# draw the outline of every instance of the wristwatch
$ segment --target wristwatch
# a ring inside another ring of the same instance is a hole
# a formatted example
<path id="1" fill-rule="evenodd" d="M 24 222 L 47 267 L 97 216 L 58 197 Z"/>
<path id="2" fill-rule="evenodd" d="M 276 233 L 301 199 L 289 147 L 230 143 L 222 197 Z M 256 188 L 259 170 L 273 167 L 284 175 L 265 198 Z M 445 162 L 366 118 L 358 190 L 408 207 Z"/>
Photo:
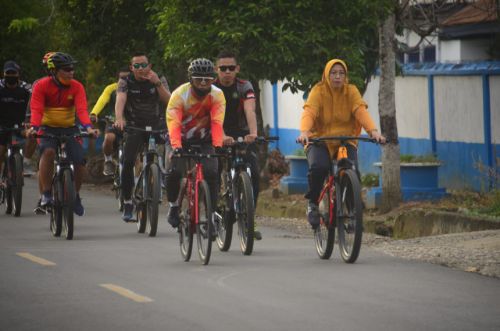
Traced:
<path id="1" fill-rule="evenodd" d="M 162 83 L 163 82 L 159 81 L 153 85 L 156 87 L 158 87 L 162 85 Z"/>

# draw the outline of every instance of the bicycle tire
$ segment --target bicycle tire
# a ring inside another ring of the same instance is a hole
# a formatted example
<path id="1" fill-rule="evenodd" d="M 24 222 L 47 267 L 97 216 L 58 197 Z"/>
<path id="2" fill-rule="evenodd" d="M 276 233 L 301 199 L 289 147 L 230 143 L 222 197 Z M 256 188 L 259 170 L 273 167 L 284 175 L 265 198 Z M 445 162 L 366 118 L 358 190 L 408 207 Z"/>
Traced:
<path id="1" fill-rule="evenodd" d="M 120 174 L 119 167 L 116 167 L 116 168 L 113 181 L 113 189 L 115 193 L 115 198 L 117 199 L 118 203 L 118 210 L 119 212 L 123 212 L 124 203 L 123 198 L 121 193 Z"/>
<path id="2" fill-rule="evenodd" d="M 52 181 L 52 186 L 53 204 L 50 208 L 50 229 L 53 236 L 58 237 L 61 235 L 62 229 L 62 212 L 61 208 L 62 194 L 62 187 L 60 179 L 56 173 Z"/>
<path id="3" fill-rule="evenodd" d="M 198 253 L 200 260 L 204 266 L 208 264 L 210 260 L 213 232 L 212 207 L 209 188 L 207 182 L 204 180 L 199 182 L 198 191 L 198 221 L 196 225 L 196 229 L 198 248 Z"/>
<path id="4" fill-rule="evenodd" d="M 240 244 L 241 252 L 245 255 L 251 255 L 253 250 L 254 240 L 254 206 L 253 191 L 250 176 L 245 172 L 240 172 L 237 178 L 235 193 L 236 204 L 235 214 L 238 225 L 238 232 L 240 239 Z"/>
<path id="5" fill-rule="evenodd" d="M 5 193 L 5 213 L 10 215 L 11 213 L 12 215 L 13 204 L 12 191 L 12 187 L 7 183 L 6 182 Z"/>
<path id="6" fill-rule="evenodd" d="M 334 248 L 335 230 L 335 225 L 331 222 L 334 211 L 334 187 L 328 187 L 327 183 L 325 183 L 322 193 L 323 195 L 321 200 L 318 205 L 320 217 L 320 225 L 314 230 L 314 237 L 317 254 L 322 259 L 326 260 L 330 258 Z"/>
<path id="7" fill-rule="evenodd" d="M 134 190 L 134 200 L 136 204 L 136 217 L 137 223 L 138 233 L 145 233 L 147 224 L 147 214 L 148 212 L 147 207 L 146 200 L 142 191 L 143 179 L 144 174 L 145 173 L 141 172 L 138 180 Z"/>
<path id="8" fill-rule="evenodd" d="M 146 195 L 147 195 L 146 201 L 147 217 L 146 234 L 147 232 L 150 238 L 156 236 L 158 224 L 158 218 L 160 199 L 161 189 L 160 174 L 160 170 L 157 164 L 154 163 L 149 166 L 147 177 L 148 176 L 147 180 L 148 184 Z"/>
<path id="9" fill-rule="evenodd" d="M 75 195 L 75 190 L 72 173 L 70 169 L 64 169 L 61 175 L 62 179 L 62 186 L 63 190 L 62 199 L 62 206 L 63 233 L 68 241 L 69 240 L 73 239 L 74 227 L 74 217 Z"/>
<path id="10" fill-rule="evenodd" d="M 19 217 L 21 213 L 22 205 L 23 178 L 23 160 L 21 154 L 15 153 L 12 160 L 11 178 L 12 190 L 13 211 L 14 217 Z"/>
<path id="11" fill-rule="evenodd" d="M 363 226 L 362 225 L 363 210 L 361 196 L 361 188 L 358 177 L 354 170 L 350 169 L 345 169 L 340 174 L 338 200 L 338 214 L 337 225 L 339 240 L 339 248 L 342 259 L 347 263 L 354 263 L 358 258 L 361 246 Z"/>
<path id="12" fill-rule="evenodd" d="M 231 245 L 233 232 L 233 226 L 235 219 L 234 209 L 232 207 L 232 195 L 230 194 L 230 190 L 227 171 L 223 170 L 221 174 L 221 182 L 217 209 L 215 215 L 216 219 L 214 219 L 216 226 L 216 234 L 217 232 L 216 242 L 220 251 L 228 251 Z"/>
<path id="13" fill-rule="evenodd" d="M 181 182 L 181 189 L 179 195 L 178 201 L 179 209 L 179 214 L 180 222 L 178 226 L 179 239 L 181 255 L 186 262 L 190 260 L 192 252 L 193 240 L 193 230 L 191 216 L 191 211 L 188 192 L 187 190 L 192 190 L 192 188 L 187 186 L 187 179 L 183 178 Z"/>

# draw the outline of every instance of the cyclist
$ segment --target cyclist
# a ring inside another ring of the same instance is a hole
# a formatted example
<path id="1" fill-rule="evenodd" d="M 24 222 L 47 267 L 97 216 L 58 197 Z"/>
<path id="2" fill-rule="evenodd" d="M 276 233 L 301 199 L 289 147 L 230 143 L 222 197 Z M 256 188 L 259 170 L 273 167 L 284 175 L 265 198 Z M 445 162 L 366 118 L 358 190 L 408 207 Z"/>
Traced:
<path id="1" fill-rule="evenodd" d="M 115 164 L 112 157 L 116 144 L 117 139 L 121 139 L 122 137 L 121 131 L 117 130 L 114 126 L 107 126 L 109 127 L 100 126 L 99 130 L 105 132 L 104 140 L 102 146 L 104 157 L 104 163 L 103 174 L 106 176 L 112 176 L 115 171 Z M 96 123 L 98 116 L 114 116 L 115 103 L 116 99 L 116 90 L 118 86 L 117 82 L 107 85 L 98 99 L 90 114 L 90 118 L 93 123 Z M 118 73 L 118 79 L 127 77 L 130 73 L 128 68 L 123 68 Z"/>
<path id="2" fill-rule="evenodd" d="M 198 58 L 191 62 L 188 69 L 189 82 L 183 84 L 174 91 L 166 109 L 166 118 L 169 134 L 169 139 L 166 145 L 166 176 L 167 198 L 170 207 L 167 218 L 168 222 L 175 228 L 179 225 L 179 208 L 177 201 L 180 188 L 180 181 L 185 163 L 183 159 L 172 158 L 172 153 L 176 150 L 182 149 L 182 142 L 197 141 L 202 143 L 202 153 L 214 153 L 214 147 L 221 147 L 223 143 L 223 126 L 225 106 L 225 100 L 223 92 L 217 87 L 212 85 L 215 77 L 214 66 L 210 60 L 203 58 Z M 209 186 L 212 204 L 216 206 L 219 179 L 218 172 L 218 163 L 216 158 L 202 160 L 204 176 Z"/>
<path id="3" fill-rule="evenodd" d="M 339 142 L 329 142 L 324 145 L 307 145 L 310 137 L 335 136 L 359 136 L 363 127 L 372 139 L 373 138 L 381 143 L 385 143 L 385 137 L 378 132 L 374 122 L 367 110 L 367 105 L 356 86 L 348 83 L 347 72 L 347 66 L 343 60 L 333 59 L 328 62 L 324 69 L 321 81 L 316 84 L 312 89 L 305 104 L 300 123 L 300 134 L 297 140 L 306 145 L 306 151 L 309 167 L 308 175 L 309 189 L 305 196 L 309 201 L 307 211 L 308 221 L 314 229 L 319 225 L 320 219 L 317 202 L 325 179 L 328 174 L 332 158 L 337 153 Z M 352 141 L 347 148 L 348 158 L 354 163 L 356 170 L 358 169 L 357 156 L 357 141 Z"/>
<path id="4" fill-rule="evenodd" d="M 244 141 L 248 143 L 254 142 L 257 135 L 257 124 L 255 108 L 256 108 L 255 93 L 252 85 L 249 81 L 238 78 L 237 75 L 240 69 L 236 56 L 233 52 L 225 50 L 218 54 L 216 62 L 216 69 L 218 77 L 214 84 L 223 91 L 226 101 L 225 115 L 223 124 L 224 132 L 224 145 L 231 145 L 239 137 L 244 137 Z M 259 191 L 259 181 L 260 179 L 256 144 L 248 145 L 246 159 L 250 166 L 251 175 L 254 197 L 254 206 L 256 207 Z M 254 237 L 258 240 L 262 239 L 261 232 L 254 228 Z"/>
<path id="5" fill-rule="evenodd" d="M 162 109 L 161 104 L 167 104 L 171 94 L 170 93 L 167 81 L 162 75 L 161 79 L 152 69 L 152 66 L 147 57 L 144 53 L 136 53 L 131 60 L 130 69 L 131 73 L 124 78 L 120 78 L 117 88 L 115 110 L 116 119 L 115 126 L 122 131 L 126 125 L 141 127 L 149 126 L 156 130 L 164 128 L 164 121 L 160 121 Z M 123 167 L 121 179 L 122 187 L 122 193 L 124 201 L 124 208 L 122 218 L 125 222 L 133 221 L 133 214 L 134 206 L 132 200 L 132 191 L 134 184 L 134 178 L 133 169 L 138 153 L 145 142 L 148 136 L 145 132 L 133 131 L 135 132 L 126 132 L 123 157 Z M 157 139 L 157 143 L 162 142 Z"/>
<path id="6" fill-rule="evenodd" d="M 92 127 L 87 111 L 87 100 L 83 85 L 74 79 L 74 64 L 78 63 L 69 55 L 61 52 L 54 52 L 47 58 L 47 68 L 50 75 L 37 81 L 34 87 L 31 102 L 31 125 L 30 134 L 40 132 L 58 135 L 76 133 L 80 131 L 75 125 L 76 117 L 89 134 L 96 136 L 100 133 Z M 52 139 L 42 138 L 39 143 L 40 154 L 39 171 L 39 176 L 42 194 L 41 207 L 45 208 L 53 203 L 51 192 L 51 185 L 56 148 L 56 142 Z M 77 139 L 70 139 L 67 143 L 68 158 L 74 163 L 76 196 L 74 210 L 78 216 L 84 215 L 84 210 L 79 193 L 85 169 L 85 164 L 83 148 Z"/>
<path id="7" fill-rule="evenodd" d="M 3 67 L 3 79 L 0 80 L 0 128 L 6 128 L 21 127 L 25 119 L 26 110 L 31 96 L 31 85 L 25 82 L 20 80 L 21 67 L 16 62 L 12 61 L 6 61 Z M 7 147 L 10 137 L 10 133 L 0 133 L 0 170 L 2 167 Z M 25 143 L 28 144 L 29 140 Z"/>

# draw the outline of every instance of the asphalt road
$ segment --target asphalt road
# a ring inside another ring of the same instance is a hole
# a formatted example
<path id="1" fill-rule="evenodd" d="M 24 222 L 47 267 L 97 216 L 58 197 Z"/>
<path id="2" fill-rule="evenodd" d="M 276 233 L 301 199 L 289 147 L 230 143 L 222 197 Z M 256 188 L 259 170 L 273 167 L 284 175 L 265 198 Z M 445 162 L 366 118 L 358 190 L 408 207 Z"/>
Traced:
<path id="1" fill-rule="evenodd" d="M 285 232 L 261 227 L 264 239 L 256 244 L 253 256 L 243 256 L 234 244 L 229 252 L 222 253 L 215 248 L 209 265 L 201 266 L 195 251 L 191 262 L 183 262 L 179 253 L 177 233 L 165 222 L 165 210 L 162 211 L 158 235 L 154 239 L 137 233 L 135 224 L 122 223 L 113 195 L 86 191 L 82 193 L 87 215 L 76 219 L 74 241 L 52 237 L 48 225 L 48 216 L 37 216 L 31 213 L 36 201 L 37 191 L 33 178 L 26 181 L 22 216 L 17 218 L 1 213 L 0 218 L 0 330 L 238 330 L 500 330 L 500 280 L 430 264 L 408 261 L 383 255 L 365 247 L 355 265 L 344 264 L 336 251 L 328 262 L 318 259 L 311 239 L 298 239 Z"/>

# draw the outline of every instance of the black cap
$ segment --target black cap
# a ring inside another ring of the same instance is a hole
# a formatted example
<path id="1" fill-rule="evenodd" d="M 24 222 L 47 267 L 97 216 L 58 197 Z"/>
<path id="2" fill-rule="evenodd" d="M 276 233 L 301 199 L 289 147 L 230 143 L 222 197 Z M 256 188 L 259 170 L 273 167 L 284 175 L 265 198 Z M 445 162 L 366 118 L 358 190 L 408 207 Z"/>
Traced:
<path id="1" fill-rule="evenodd" d="M 11 71 L 15 71 L 19 73 L 21 68 L 20 67 L 16 62 L 12 61 L 6 61 L 4 64 L 3 70 L 4 72 Z"/>

